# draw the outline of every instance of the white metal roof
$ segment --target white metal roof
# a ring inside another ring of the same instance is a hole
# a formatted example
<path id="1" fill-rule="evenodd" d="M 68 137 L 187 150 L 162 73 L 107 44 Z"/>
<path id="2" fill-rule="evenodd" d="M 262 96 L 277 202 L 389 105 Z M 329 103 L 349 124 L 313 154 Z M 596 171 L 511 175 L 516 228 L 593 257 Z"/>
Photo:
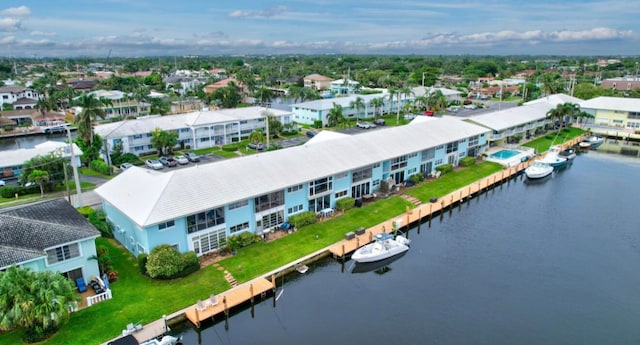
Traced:
<path id="1" fill-rule="evenodd" d="M 546 113 L 556 106 L 546 102 L 540 102 L 534 104 L 519 106 L 485 114 L 468 117 L 467 120 L 468 121 L 481 125 L 496 131 L 500 131 L 505 129 L 524 124 L 533 121 L 546 118 Z"/>
<path id="2" fill-rule="evenodd" d="M 378 94 L 358 95 L 354 95 L 345 97 L 341 97 L 315 100 L 299 103 L 291 105 L 293 108 L 304 109 L 311 109 L 315 111 L 326 111 L 332 109 L 334 103 L 346 108 L 350 107 L 350 103 L 358 98 L 358 97 L 363 99 L 364 103 L 367 107 L 371 107 L 369 104 L 373 98 L 383 98 L 387 96 L 387 93 L 376 93 Z M 400 98 L 404 99 L 403 94 Z M 394 96 L 394 99 L 397 99 L 397 96 Z"/>
<path id="3" fill-rule="evenodd" d="M 66 158 L 71 156 L 69 145 L 63 142 L 48 141 L 37 145 L 33 148 L 25 148 L 14 150 L 0 151 L 0 166 L 5 167 L 11 167 L 21 165 L 25 162 L 39 155 L 45 155 L 60 150 L 62 156 Z M 74 155 L 79 157 L 83 154 L 82 150 L 74 143 L 73 145 Z"/>
<path id="4" fill-rule="evenodd" d="M 446 97 L 458 96 L 463 92 L 459 92 L 461 91 L 439 87 L 441 88 L 433 87 L 424 87 L 421 86 L 412 88 L 413 95 L 417 97 L 424 96 L 430 94 L 434 92 L 439 91 Z"/>
<path id="5" fill-rule="evenodd" d="M 631 98 L 611 97 L 607 97 L 603 96 L 580 102 L 579 104 L 582 109 L 589 109 L 612 110 L 625 111 L 636 112 L 640 112 L 640 98 Z"/>
<path id="6" fill-rule="evenodd" d="M 576 104 L 580 104 L 584 100 L 565 94 L 562 93 L 550 95 L 534 100 L 524 103 L 524 105 L 527 105 L 541 103 L 547 103 L 553 105 L 555 108 L 558 104 L 571 103 Z"/>
<path id="7" fill-rule="evenodd" d="M 243 200 L 288 187 L 356 168 L 365 166 L 472 136 L 488 132 L 485 128 L 452 118 L 443 118 L 437 120 L 403 126 L 386 128 L 357 135 L 337 137 L 330 140 L 247 156 L 165 172 L 156 172 L 143 168 L 133 167 L 96 189 L 97 194 L 142 227 L 200 212 L 236 201 Z"/>
<path id="8" fill-rule="evenodd" d="M 149 133 L 156 128 L 160 128 L 164 130 L 174 130 L 182 128 L 193 127 L 253 119 L 264 117 L 266 109 L 263 107 L 249 107 L 245 108 L 199 111 L 184 114 L 161 116 L 151 116 L 99 125 L 95 127 L 95 132 L 103 138 L 118 138 L 140 134 Z M 269 108 L 268 113 L 276 117 L 291 114 L 291 112 Z"/>

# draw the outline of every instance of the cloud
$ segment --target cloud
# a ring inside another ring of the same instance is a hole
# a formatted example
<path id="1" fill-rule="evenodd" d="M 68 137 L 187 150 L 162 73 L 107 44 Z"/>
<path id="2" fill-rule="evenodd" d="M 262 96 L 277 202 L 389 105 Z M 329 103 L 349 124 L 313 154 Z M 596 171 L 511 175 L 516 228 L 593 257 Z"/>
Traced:
<path id="1" fill-rule="evenodd" d="M 10 8 L 0 11 L 0 15 L 10 16 L 11 17 L 24 17 L 28 16 L 32 13 L 31 12 L 29 8 L 25 6 L 19 6 L 21 7 Z"/>
<path id="2" fill-rule="evenodd" d="M 236 10 L 228 14 L 229 17 L 238 18 L 269 18 L 282 13 L 291 10 L 286 6 L 275 6 L 277 7 L 268 8 L 263 10 L 251 11 Z"/>
<path id="3" fill-rule="evenodd" d="M 0 18 L 0 32 L 8 32 L 17 31 L 21 29 L 22 24 L 20 20 L 15 18 Z"/>
<path id="4" fill-rule="evenodd" d="M 31 31 L 30 34 L 32 36 L 37 36 L 52 37 L 57 35 L 57 34 L 53 32 Z"/>
<path id="5" fill-rule="evenodd" d="M 15 36 L 7 36 L 0 38 L 0 44 L 11 44 L 15 42 Z"/>

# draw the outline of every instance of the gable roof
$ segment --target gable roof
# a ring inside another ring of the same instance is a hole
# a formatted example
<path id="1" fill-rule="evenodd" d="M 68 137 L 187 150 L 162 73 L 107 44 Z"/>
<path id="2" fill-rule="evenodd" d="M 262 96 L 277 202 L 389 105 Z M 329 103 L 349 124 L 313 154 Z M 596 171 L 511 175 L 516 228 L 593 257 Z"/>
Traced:
<path id="1" fill-rule="evenodd" d="M 552 104 L 543 102 L 533 104 L 514 107 L 502 110 L 480 115 L 468 117 L 466 120 L 467 121 L 481 125 L 496 131 L 500 131 L 505 129 L 545 118 L 548 111 L 555 107 Z"/>
<path id="2" fill-rule="evenodd" d="M 615 110 L 619 111 L 640 112 L 640 98 L 631 98 L 613 97 L 609 97 L 601 96 L 579 103 L 580 107 L 583 109 Z"/>
<path id="3" fill-rule="evenodd" d="M 548 103 L 555 107 L 559 104 L 570 103 L 576 104 L 580 104 L 584 100 L 565 94 L 561 93 L 559 94 L 554 94 L 524 103 L 526 105 L 540 103 L 545 102 L 543 103 Z"/>
<path id="4" fill-rule="evenodd" d="M 0 212 L 0 269 L 5 267 L 46 256 L 45 250 L 65 244 L 98 237 L 100 236 L 99 231 L 72 206 L 65 199 L 59 198 Z"/>
<path id="5" fill-rule="evenodd" d="M 138 225 L 144 227 L 212 209 L 232 202 L 244 200 L 306 182 L 333 175 L 341 171 L 347 171 L 465 138 L 489 132 L 486 128 L 451 118 L 441 118 L 432 121 L 382 129 L 356 135 L 334 137 L 328 140 L 206 164 L 202 164 L 168 172 L 158 172 L 136 167 L 128 169 L 95 190 L 98 195 Z"/>
<path id="6" fill-rule="evenodd" d="M 22 148 L 14 150 L 6 150 L 0 151 L 0 167 L 10 167 L 22 165 L 25 162 L 37 156 L 46 155 L 51 153 L 58 152 L 64 157 L 71 157 L 70 147 L 67 143 L 52 141 L 46 141 L 48 142 L 41 143 L 32 148 Z M 73 144 L 74 155 L 78 157 L 83 154 L 82 150 L 74 143 Z"/>

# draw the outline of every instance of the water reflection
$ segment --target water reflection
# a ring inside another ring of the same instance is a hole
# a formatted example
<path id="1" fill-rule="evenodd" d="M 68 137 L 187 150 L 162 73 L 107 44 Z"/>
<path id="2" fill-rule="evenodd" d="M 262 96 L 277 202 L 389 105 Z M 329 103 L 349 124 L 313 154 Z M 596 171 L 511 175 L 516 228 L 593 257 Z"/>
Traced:
<path id="1" fill-rule="evenodd" d="M 373 271 L 378 274 L 384 274 L 388 272 L 392 269 L 389 265 L 393 262 L 404 256 L 407 252 L 406 251 L 401 253 L 383 260 L 375 262 L 363 263 L 355 263 L 350 273 L 365 273 Z"/>

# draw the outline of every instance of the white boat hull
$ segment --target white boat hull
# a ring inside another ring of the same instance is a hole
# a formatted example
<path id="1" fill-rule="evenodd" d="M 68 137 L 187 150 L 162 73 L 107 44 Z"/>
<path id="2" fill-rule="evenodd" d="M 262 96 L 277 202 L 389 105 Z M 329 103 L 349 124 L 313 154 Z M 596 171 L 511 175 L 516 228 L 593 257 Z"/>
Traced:
<path id="1" fill-rule="evenodd" d="M 380 241 L 379 240 L 361 247 L 355 251 L 351 258 L 358 263 L 364 263 L 380 261 L 407 251 L 409 248 L 407 239 L 401 236 L 397 236 L 396 239 L 391 238 Z"/>
<path id="2" fill-rule="evenodd" d="M 553 170 L 553 167 L 545 163 L 537 162 L 525 169 L 525 175 L 530 179 L 539 179 L 544 178 L 552 174 Z"/>

